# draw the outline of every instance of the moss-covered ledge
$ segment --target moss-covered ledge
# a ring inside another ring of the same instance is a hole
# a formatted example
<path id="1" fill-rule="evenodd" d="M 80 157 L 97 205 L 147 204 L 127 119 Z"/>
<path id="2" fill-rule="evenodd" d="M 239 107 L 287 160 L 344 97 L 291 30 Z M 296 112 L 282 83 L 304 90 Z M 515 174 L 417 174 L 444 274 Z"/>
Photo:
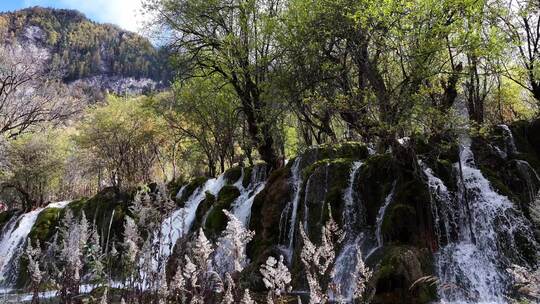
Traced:
<path id="1" fill-rule="evenodd" d="M 380 265 L 375 270 L 374 277 L 371 282 L 377 290 L 372 302 L 378 304 L 395 304 L 393 303 L 414 304 L 431 303 L 437 299 L 437 295 L 436 286 L 432 284 L 415 284 L 416 281 L 422 277 L 434 275 L 433 257 L 429 250 L 408 246 L 392 246 L 385 249 L 383 255 Z"/>
<path id="2" fill-rule="evenodd" d="M 206 236 L 212 239 L 216 239 L 219 235 L 225 228 L 227 224 L 228 220 L 226 216 L 222 210 L 231 210 L 232 205 L 235 200 L 240 196 L 240 192 L 235 186 L 227 185 L 222 188 L 218 194 L 217 199 L 213 205 L 208 212 L 204 224 L 204 229 Z"/>

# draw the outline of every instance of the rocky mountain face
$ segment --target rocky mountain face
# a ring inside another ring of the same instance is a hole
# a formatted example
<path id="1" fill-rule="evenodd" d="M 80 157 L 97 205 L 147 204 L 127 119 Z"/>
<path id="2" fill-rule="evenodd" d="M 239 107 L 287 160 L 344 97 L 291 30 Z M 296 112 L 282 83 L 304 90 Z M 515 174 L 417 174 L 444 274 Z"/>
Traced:
<path id="1" fill-rule="evenodd" d="M 34 7 L 13 12 L 5 13 L 0 13 L 0 43 L 7 47 L 14 47 L 23 49 L 25 53 L 32 52 L 38 52 L 45 56 L 51 69 L 60 71 L 65 82 L 89 92 L 93 91 L 108 91 L 120 94 L 138 94 L 164 86 L 170 78 L 170 72 L 166 67 L 166 51 L 154 47 L 147 39 L 135 33 L 125 31 L 111 24 L 101 24 L 93 22 L 77 11 L 69 10 Z"/>
<path id="2" fill-rule="evenodd" d="M 327 284 L 338 284 L 346 295 L 350 290 L 355 260 L 350 248 L 361 248 L 363 261 L 375 272 L 368 285 L 372 293 L 372 303 L 428 303 L 440 299 L 450 302 L 471 303 L 485 302 L 502 303 L 515 293 L 506 269 L 514 264 L 534 268 L 539 267 L 540 217 L 540 179 L 537 173 L 540 168 L 540 121 L 497 126 L 487 137 L 471 137 L 462 133 L 457 141 L 450 137 L 428 140 L 407 139 L 391 153 L 377 154 L 358 142 L 311 148 L 288 162 L 286 166 L 267 175 L 264 163 L 249 168 L 237 167 L 214 179 L 198 178 L 186 184 L 170 184 L 169 189 L 178 207 L 166 223 L 181 233 L 167 234 L 167 240 L 177 244 L 174 250 L 165 252 L 170 270 L 182 255 L 182 245 L 201 227 L 210 240 L 215 240 L 226 225 L 226 217 L 220 210 L 227 209 L 257 234 L 246 249 L 251 263 L 242 273 L 242 283 L 256 291 L 265 290 L 258 269 L 268 256 L 284 255 L 292 272 L 294 290 L 301 292 L 307 288 L 300 259 L 302 244 L 299 231 L 301 226 L 314 243 L 321 242 L 321 227 L 330 217 L 334 218 L 347 234 L 336 252 L 337 263 Z M 66 205 L 75 214 L 85 213 L 88 218 L 97 219 L 100 234 L 105 235 L 108 227 L 114 227 L 107 238 L 114 242 L 121 240 L 123 218 L 128 214 L 133 194 L 123 194 L 108 188 L 93 198 L 79 200 Z M 46 208 L 38 214 L 2 213 L 1 220 L 3 224 L 2 240 L 12 237 L 38 239 L 43 244 L 52 237 L 66 209 Z M 25 286 L 28 279 L 15 273 L 13 281 Z M 183 220 L 177 223 L 173 220 L 176 213 L 185 214 Z M 2 269 L 2 278 L 6 278 L 7 269 Z M 16 255 L 12 255 L 12 263 L 16 264 Z M 26 227 L 24 231 L 16 227 Z"/>

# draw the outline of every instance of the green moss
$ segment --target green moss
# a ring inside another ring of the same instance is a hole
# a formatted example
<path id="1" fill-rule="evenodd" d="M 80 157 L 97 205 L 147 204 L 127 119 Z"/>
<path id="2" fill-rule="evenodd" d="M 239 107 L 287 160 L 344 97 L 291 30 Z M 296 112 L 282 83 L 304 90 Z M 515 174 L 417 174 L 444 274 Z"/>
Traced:
<path id="1" fill-rule="evenodd" d="M 360 169 L 356 192 L 362 193 L 362 200 L 366 208 L 366 217 L 368 225 L 375 225 L 378 212 L 386 197 L 391 190 L 393 183 L 397 178 L 395 164 L 391 155 L 389 154 L 378 154 L 370 157 L 365 161 Z"/>
<path id="2" fill-rule="evenodd" d="M 240 192 L 235 186 L 227 185 L 222 188 L 218 194 L 217 200 L 209 211 L 206 220 L 204 229 L 208 237 L 214 238 L 218 236 L 221 231 L 225 228 L 228 220 L 226 216 L 222 210 L 230 210 L 232 204 L 240 194 Z"/>
<path id="3" fill-rule="evenodd" d="M 489 181 L 491 185 L 498 193 L 508 197 L 512 199 L 512 200 L 516 200 L 517 198 L 507 185 L 506 185 L 504 181 L 499 178 L 499 174 L 498 174 L 489 167 L 487 165 L 481 164 L 480 163 L 479 168 L 482 173 Z"/>
<path id="4" fill-rule="evenodd" d="M 199 177 L 194 179 L 187 184 L 185 189 L 182 195 L 178 200 L 177 203 L 178 203 L 181 208 L 182 204 L 193 194 L 196 189 L 204 185 L 204 183 L 209 179 L 205 177 Z"/>
<path id="5" fill-rule="evenodd" d="M 447 187 L 453 190 L 457 190 L 457 186 L 455 182 L 454 173 L 454 165 L 453 167 L 454 162 L 450 160 L 446 159 L 437 159 L 435 167 L 431 169 L 433 169 L 437 177 L 439 177 L 444 183 Z"/>
<path id="6" fill-rule="evenodd" d="M 376 270 L 375 274 L 376 284 L 376 292 L 374 302 L 379 303 L 430 303 L 437 299 L 436 286 L 427 284 L 417 284 L 412 290 L 411 287 L 415 281 L 422 277 L 433 274 L 431 270 L 432 266 L 425 264 L 426 256 L 431 256 L 430 252 L 425 252 L 409 246 L 391 246 L 384 251 L 380 265 Z"/>
<path id="7" fill-rule="evenodd" d="M 167 183 L 167 190 L 171 198 L 176 201 L 176 195 L 185 184 L 184 180 L 180 178 Z"/>
<path id="8" fill-rule="evenodd" d="M 79 200 L 71 203 L 68 208 L 72 210 L 75 217 L 80 217 L 83 212 L 90 223 L 96 223 L 98 230 L 98 232 L 102 238 L 108 236 L 110 241 L 115 240 L 119 241 L 122 237 L 124 220 L 125 215 L 129 213 L 129 205 L 133 199 L 132 194 L 119 191 L 113 188 L 106 188 L 91 198 Z M 109 227 L 111 227 L 110 234 L 109 233 Z"/>
<path id="9" fill-rule="evenodd" d="M 231 184 L 234 183 L 240 179 L 242 175 L 242 172 L 243 168 L 239 166 L 235 166 L 225 171 L 224 176 L 226 182 Z"/>
<path id="10" fill-rule="evenodd" d="M 329 211 L 331 211 L 335 220 L 341 225 L 343 225 L 341 215 L 344 209 L 343 193 L 349 185 L 349 177 L 352 164 L 352 160 L 348 159 L 338 159 L 334 160 L 329 160 L 319 161 L 305 169 L 303 173 L 304 176 L 303 181 L 302 191 L 300 195 L 300 199 L 303 203 L 299 208 L 300 218 L 307 218 L 308 234 L 314 240 L 320 239 L 320 226 L 324 224 L 330 217 Z M 306 205 L 307 209 L 302 206 Z"/>
<path id="11" fill-rule="evenodd" d="M 383 220 L 382 227 L 381 227 L 383 235 L 406 235 L 412 232 L 411 226 L 411 220 L 414 220 L 416 218 L 416 214 L 415 209 L 411 206 L 403 204 L 394 204 L 389 206 L 386 215 Z"/>
<path id="12" fill-rule="evenodd" d="M 213 206 L 215 204 L 216 198 L 214 195 L 209 192 L 205 192 L 205 198 L 200 202 L 198 207 L 196 211 L 196 214 L 195 219 L 193 225 L 193 230 L 195 231 L 202 227 L 204 218 L 205 216 Z"/>
<path id="13" fill-rule="evenodd" d="M 60 221 L 63 210 L 58 208 L 47 208 L 42 211 L 39 214 L 34 225 L 31 230 L 29 236 L 33 243 L 39 241 L 43 245 L 52 238 L 56 231 Z"/>
<path id="14" fill-rule="evenodd" d="M 348 170 L 353 161 L 353 159 L 347 158 L 338 158 L 336 159 L 324 159 L 317 161 L 314 163 L 304 168 L 302 171 L 303 180 L 307 180 L 313 173 L 315 170 L 323 166 L 328 166 L 345 168 L 343 169 Z"/>
<path id="15" fill-rule="evenodd" d="M 285 205 L 292 198 L 292 192 L 288 181 L 291 174 L 290 167 L 287 166 L 273 171 L 268 178 L 265 189 L 255 197 L 252 208 L 252 219 L 249 224 L 249 229 L 257 232 L 252 240 L 248 245 L 248 256 L 255 258 L 262 256 L 271 248 L 278 243 L 279 235 L 279 222 L 281 214 Z"/>
<path id="16" fill-rule="evenodd" d="M 335 144 L 328 144 L 322 145 L 316 148 L 318 151 L 318 159 L 325 159 L 330 158 L 335 159 L 339 158 L 360 159 L 364 159 L 369 155 L 368 150 L 366 145 L 358 142 L 345 142 L 347 143 Z"/>
<path id="17" fill-rule="evenodd" d="M 243 187 L 247 188 L 251 182 L 251 178 L 253 170 L 253 168 L 251 167 L 246 167 L 248 168 L 244 168 L 244 175 L 242 183 Z"/>

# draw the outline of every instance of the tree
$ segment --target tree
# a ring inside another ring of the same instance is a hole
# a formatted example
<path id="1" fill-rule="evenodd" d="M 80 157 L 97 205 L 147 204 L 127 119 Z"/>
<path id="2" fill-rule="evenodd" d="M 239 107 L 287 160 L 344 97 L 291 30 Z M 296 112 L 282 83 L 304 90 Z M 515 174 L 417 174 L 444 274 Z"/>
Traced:
<path id="1" fill-rule="evenodd" d="M 95 160 L 96 165 L 102 166 L 102 171 L 108 174 L 110 184 L 120 188 L 133 186 L 140 182 L 150 182 L 152 171 L 156 158 L 156 149 L 160 144 L 159 122 L 151 110 L 145 107 L 142 99 L 133 99 L 119 98 L 110 96 L 106 105 L 93 107 L 89 111 L 79 127 L 79 132 L 74 138 L 77 144 L 83 149 L 89 151 Z"/>
<path id="2" fill-rule="evenodd" d="M 492 7 L 494 11 L 499 13 L 499 23 L 507 37 L 511 41 L 512 47 L 509 54 L 510 58 L 518 58 L 517 62 L 512 60 L 508 62 L 502 61 L 503 69 L 503 75 L 514 81 L 531 93 L 540 105 L 540 4 L 538 1 L 526 0 L 501 0 L 492 2 Z M 515 64 L 522 68 L 517 70 L 511 66 Z"/>
<path id="3" fill-rule="evenodd" d="M 79 107 L 73 98 L 68 95 L 56 74 L 45 67 L 46 57 L 38 48 L 22 48 L 17 46 L 0 48 L 0 135 L 13 138 L 37 125 L 49 122 L 61 122 L 79 111 Z"/>
<path id="4" fill-rule="evenodd" d="M 181 83 L 176 83 L 173 87 L 173 94 L 157 99 L 154 105 L 158 112 L 164 116 L 170 128 L 178 134 L 177 138 L 186 138 L 196 143 L 206 157 L 209 176 L 215 176 L 217 172 L 216 168 L 218 164 L 221 174 L 225 171 L 227 163 L 231 167 L 235 160 L 235 149 L 237 145 L 236 138 L 239 131 L 238 126 L 240 122 L 237 111 L 237 99 L 229 86 L 220 86 L 213 78 L 205 79 L 197 78 Z"/>
<path id="5" fill-rule="evenodd" d="M 28 210 L 34 207 L 43 205 L 47 200 L 55 197 L 61 186 L 64 170 L 64 164 L 66 153 L 62 143 L 56 132 L 46 132 L 39 134 L 27 134 L 19 136 L 16 140 L 12 140 L 7 147 L 7 168 L 4 181 L 0 185 L 0 190 L 14 189 L 21 200 L 23 209 Z"/>
<path id="6" fill-rule="evenodd" d="M 233 88 L 241 104 L 240 108 L 246 119 L 248 132 L 262 159 L 274 168 L 279 166 L 279 156 L 275 146 L 273 128 L 276 117 L 276 97 L 271 89 L 274 71 L 278 68 L 279 47 L 275 40 L 278 19 L 283 5 L 279 0 L 237 0 L 231 1 L 177 0 L 147 0 L 144 5 L 151 15 L 156 16 L 153 24 L 170 34 L 169 45 L 175 52 L 175 58 L 179 65 L 180 79 L 187 79 L 195 77 L 207 77 L 214 75 Z"/>

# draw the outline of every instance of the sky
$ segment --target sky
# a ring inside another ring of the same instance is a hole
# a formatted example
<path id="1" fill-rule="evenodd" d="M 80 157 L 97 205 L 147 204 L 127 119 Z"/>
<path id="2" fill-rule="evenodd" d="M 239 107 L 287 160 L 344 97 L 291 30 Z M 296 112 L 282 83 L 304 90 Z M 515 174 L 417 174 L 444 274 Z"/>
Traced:
<path id="1" fill-rule="evenodd" d="M 91 19 L 101 23 L 110 23 L 115 24 L 124 29 L 136 32 L 140 30 L 143 18 L 141 12 L 141 0 L 0 0 L 0 11 L 10 11 L 24 8 L 34 6 L 52 7 L 56 8 L 75 9 L 81 12 Z"/>

